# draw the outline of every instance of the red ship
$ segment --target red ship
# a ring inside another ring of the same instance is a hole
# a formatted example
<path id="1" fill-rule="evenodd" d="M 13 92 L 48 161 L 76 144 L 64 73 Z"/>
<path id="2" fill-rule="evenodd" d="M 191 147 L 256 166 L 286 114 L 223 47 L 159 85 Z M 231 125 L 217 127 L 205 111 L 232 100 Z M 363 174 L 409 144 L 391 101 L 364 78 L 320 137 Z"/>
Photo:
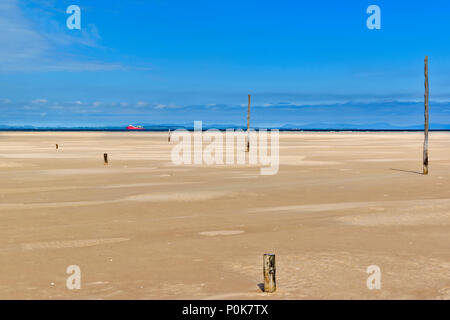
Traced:
<path id="1" fill-rule="evenodd" d="M 143 126 L 137 126 L 129 125 L 128 127 L 127 125 L 127 130 L 144 130 Z"/>

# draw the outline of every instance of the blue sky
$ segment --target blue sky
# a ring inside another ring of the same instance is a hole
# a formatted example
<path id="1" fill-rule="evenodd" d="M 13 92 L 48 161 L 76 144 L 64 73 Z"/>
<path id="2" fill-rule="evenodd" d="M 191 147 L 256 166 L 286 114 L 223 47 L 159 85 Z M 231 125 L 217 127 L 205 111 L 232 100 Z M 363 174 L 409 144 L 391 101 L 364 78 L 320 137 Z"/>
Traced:
<path id="1" fill-rule="evenodd" d="M 245 125 L 247 94 L 251 92 L 253 99 L 252 123 L 256 126 L 281 126 L 287 124 L 303 126 L 334 126 L 346 124 L 362 128 L 381 123 L 397 126 L 420 125 L 423 121 L 423 60 L 425 55 L 430 56 L 430 120 L 432 124 L 450 124 L 450 44 L 447 37 L 450 32 L 450 1 L 322 1 L 210 1 L 130 0 L 125 1 L 81 0 L 0 0 L 0 7 L 0 125 L 87 126 L 172 123 L 190 123 L 197 119 L 207 123 Z M 69 30 L 66 26 L 66 8 L 73 3 L 81 8 L 81 30 Z M 368 30 L 366 8 L 373 3 L 381 7 L 381 30 Z"/>

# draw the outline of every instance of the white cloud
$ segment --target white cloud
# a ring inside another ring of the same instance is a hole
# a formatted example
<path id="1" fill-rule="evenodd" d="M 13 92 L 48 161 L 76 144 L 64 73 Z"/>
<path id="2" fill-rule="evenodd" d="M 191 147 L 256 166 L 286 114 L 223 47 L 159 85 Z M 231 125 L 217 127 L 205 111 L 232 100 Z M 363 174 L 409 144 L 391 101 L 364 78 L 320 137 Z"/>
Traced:
<path id="1" fill-rule="evenodd" d="M 136 103 L 136 106 L 139 107 L 144 107 L 148 105 L 148 103 L 143 101 L 140 101 Z"/>
<path id="2" fill-rule="evenodd" d="M 49 101 L 46 99 L 36 99 L 31 102 L 34 104 L 41 104 L 46 103 Z"/>
<path id="3" fill-rule="evenodd" d="M 83 71 L 116 70 L 123 70 L 127 68 L 118 63 L 111 63 L 100 61 L 94 58 L 78 57 L 69 53 L 73 47 L 87 46 L 100 49 L 98 42 L 101 38 L 95 25 L 89 24 L 76 36 L 68 34 L 64 23 L 60 23 L 59 19 L 65 22 L 66 14 L 62 12 L 55 12 L 56 3 L 34 3 L 32 7 L 26 9 L 29 16 L 37 16 L 32 20 L 26 17 L 20 7 L 18 0 L 0 0 L 0 72 Z M 62 15 L 56 20 L 57 15 Z"/>
<path id="4" fill-rule="evenodd" d="M 171 103 L 172 104 L 157 104 L 155 105 L 155 109 L 167 109 L 165 108 L 174 109 L 181 108 L 181 106 Z"/>
<path id="5" fill-rule="evenodd" d="M 7 66 L 7 64 L 15 64 L 20 61 L 22 61 L 40 56 L 48 49 L 48 45 L 44 38 L 36 31 L 32 27 L 29 21 L 22 14 L 17 4 L 16 0 L 2 0 L 0 3 L 0 30 L 3 30 L 0 34 L 0 45 L 2 49 L 0 52 L 0 64 Z"/>

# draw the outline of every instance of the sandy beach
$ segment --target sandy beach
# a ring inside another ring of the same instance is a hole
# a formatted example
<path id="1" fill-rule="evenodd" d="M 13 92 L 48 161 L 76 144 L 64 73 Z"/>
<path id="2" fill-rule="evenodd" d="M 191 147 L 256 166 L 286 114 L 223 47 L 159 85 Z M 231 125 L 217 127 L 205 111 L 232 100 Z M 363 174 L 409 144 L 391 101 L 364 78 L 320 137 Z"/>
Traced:
<path id="1" fill-rule="evenodd" d="M 0 140 L 0 299 L 450 299 L 450 133 L 430 132 L 430 172 L 428 176 L 421 175 L 423 133 L 280 133 L 280 164 L 278 175 L 260 176 L 259 165 L 174 165 L 169 158 L 174 144 L 167 141 L 167 133 L 130 132 L 1 132 Z M 276 253 L 278 291 L 272 294 L 262 293 L 262 255 L 269 252 Z M 66 289 L 66 267 L 77 264 L 81 269 L 81 290 Z M 368 290 L 366 268 L 371 265 L 379 265 L 382 275 L 381 290 Z M 109 165 L 103 164 L 103 153 L 108 153 Z"/>

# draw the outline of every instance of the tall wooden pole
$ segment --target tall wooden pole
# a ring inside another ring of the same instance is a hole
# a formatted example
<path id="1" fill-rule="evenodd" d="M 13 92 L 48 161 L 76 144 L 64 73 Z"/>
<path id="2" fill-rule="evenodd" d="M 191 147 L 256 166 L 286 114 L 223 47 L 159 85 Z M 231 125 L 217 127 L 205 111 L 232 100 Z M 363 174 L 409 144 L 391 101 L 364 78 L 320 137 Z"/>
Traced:
<path id="1" fill-rule="evenodd" d="M 247 122 L 247 143 L 246 152 L 249 152 L 250 144 L 249 130 L 250 128 L 250 110 L 251 100 L 251 96 L 252 95 L 248 94 L 248 105 Z"/>
<path id="2" fill-rule="evenodd" d="M 423 159 L 423 174 L 426 175 L 428 174 L 428 142 L 429 120 L 429 97 L 428 74 L 428 55 L 427 57 L 426 55 L 424 64 L 425 86 L 424 102 L 425 106 L 424 119 L 424 138 Z"/>

